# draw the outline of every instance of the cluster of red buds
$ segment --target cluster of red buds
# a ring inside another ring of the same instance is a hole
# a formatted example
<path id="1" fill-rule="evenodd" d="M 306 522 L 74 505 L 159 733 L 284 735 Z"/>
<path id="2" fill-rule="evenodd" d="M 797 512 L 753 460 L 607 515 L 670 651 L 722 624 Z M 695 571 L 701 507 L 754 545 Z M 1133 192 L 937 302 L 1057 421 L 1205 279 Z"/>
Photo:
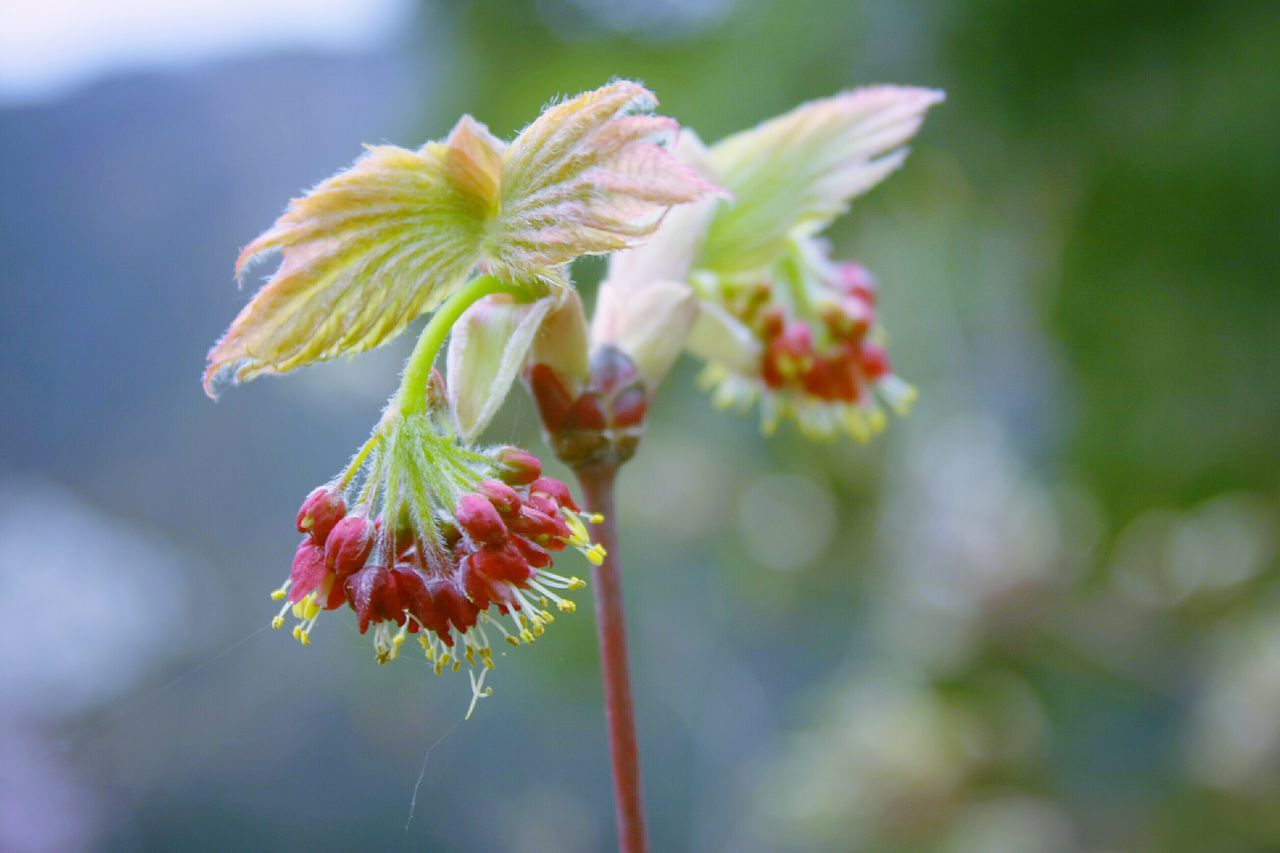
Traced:
<path id="1" fill-rule="evenodd" d="M 777 290 L 792 283 L 769 280 L 740 288 L 725 305 L 752 333 L 760 345 L 757 377 L 734 375 L 713 366 L 705 376 L 709 384 L 717 385 L 717 400 L 727 406 L 746 405 L 760 397 L 765 431 L 773 431 L 780 416 L 794 416 L 806 433 L 823 438 L 844 430 L 863 441 L 884 428 L 885 419 L 879 401 L 904 413 L 915 397 L 914 389 L 893 374 L 885 348 L 878 338 L 875 280 L 862 265 L 852 262 L 832 263 L 823 259 L 818 265 L 822 275 L 809 277 L 799 285 L 805 295 L 799 304 L 789 293 L 782 297 Z"/>
<path id="2" fill-rule="evenodd" d="M 816 343 L 814 329 L 804 320 L 788 319 L 782 307 L 775 304 L 762 313 L 755 330 L 764 343 L 761 378 L 769 389 L 791 389 L 824 401 L 856 404 L 866 399 L 872 385 L 890 372 L 885 348 L 868 337 L 875 318 L 875 282 L 863 267 L 855 263 L 839 264 L 841 289 L 819 311 L 825 334 Z"/>
<path id="3" fill-rule="evenodd" d="M 512 645 L 532 642 L 554 619 L 550 607 L 571 613 L 576 605 L 559 593 L 584 587 L 584 581 L 550 572 L 554 553 L 575 546 L 597 565 L 604 556 L 600 546 L 591 544 L 584 522 L 601 520 L 580 510 L 563 481 L 541 476 L 540 460 L 519 448 L 505 448 L 491 454 L 493 478 L 478 479 L 470 490 L 462 490 L 449 512 L 435 508 L 430 518 L 417 517 L 409 504 L 402 505 L 393 525 L 385 520 L 393 513 L 371 516 L 368 498 L 349 509 L 341 487 L 330 485 L 315 489 L 299 508 L 296 527 L 304 536 L 295 554 L 289 578 L 272 596 L 286 601 L 272 624 L 279 629 L 290 609 L 298 621 L 292 633 L 305 646 L 320 613 L 347 605 L 355 612 L 362 635 L 372 627 L 378 662 L 393 660 L 408 634 L 415 634 L 438 674 L 466 663 L 486 669 L 494 666 L 487 626 Z"/>
<path id="4" fill-rule="evenodd" d="M 649 402 L 649 390 L 631 358 L 618 347 L 604 345 L 594 349 L 591 355 L 588 375 L 582 381 L 563 375 L 547 364 L 534 362 L 526 371 L 526 382 L 539 413 L 547 439 L 559 458 L 573 467 L 589 467 L 596 464 L 625 462 L 633 455 L 640 439 Z"/>

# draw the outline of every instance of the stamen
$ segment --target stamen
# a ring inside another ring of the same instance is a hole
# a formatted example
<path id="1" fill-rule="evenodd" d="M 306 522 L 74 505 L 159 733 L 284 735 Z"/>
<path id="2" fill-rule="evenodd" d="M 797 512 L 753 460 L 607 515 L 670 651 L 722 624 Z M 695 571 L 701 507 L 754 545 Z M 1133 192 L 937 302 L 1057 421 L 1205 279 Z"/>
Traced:
<path id="1" fill-rule="evenodd" d="M 480 671 L 479 679 L 475 676 L 474 672 L 469 671 L 469 677 L 471 682 L 472 692 L 472 698 L 464 719 L 469 719 L 472 714 L 479 699 L 491 696 L 493 692 L 492 688 L 484 688 L 483 685 L 487 673 L 487 669 Z"/>
<path id="2" fill-rule="evenodd" d="M 271 593 L 272 600 L 282 600 L 287 594 L 287 592 L 292 583 L 292 578 L 287 578 L 282 585 Z"/>

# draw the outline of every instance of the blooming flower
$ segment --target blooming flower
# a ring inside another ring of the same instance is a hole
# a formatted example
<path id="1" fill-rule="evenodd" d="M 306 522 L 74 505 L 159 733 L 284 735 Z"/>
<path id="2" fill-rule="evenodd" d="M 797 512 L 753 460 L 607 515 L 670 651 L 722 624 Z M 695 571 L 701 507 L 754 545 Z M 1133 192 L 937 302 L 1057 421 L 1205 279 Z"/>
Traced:
<path id="1" fill-rule="evenodd" d="M 705 148 L 693 133 L 681 132 L 676 155 L 733 195 L 730 201 L 711 199 L 675 210 L 651 241 L 642 247 L 614 254 L 602 291 L 613 301 L 649 299 L 666 292 L 665 301 L 675 305 L 680 288 L 697 296 L 697 317 L 686 339 L 689 350 L 707 362 L 702 378 L 720 405 L 745 409 L 759 401 L 764 429 L 771 433 L 781 417 L 793 417 L 808 436 L 828 437 L 843 431 L 863 440 L 884 426 L 882 403 L 904 413 L 915 391 L 892 373 L 878 322 L 873 278 L 858 264 L 834 261 L 815 235 L 847 208 L 851 199 L 876 185 L 904 162 L 906 142 L 918 129 L 928 108 L 942 100 L 942 92 L 918 88 L 882 86 L 862 89 L 802 105 L 791 112 Z"/>

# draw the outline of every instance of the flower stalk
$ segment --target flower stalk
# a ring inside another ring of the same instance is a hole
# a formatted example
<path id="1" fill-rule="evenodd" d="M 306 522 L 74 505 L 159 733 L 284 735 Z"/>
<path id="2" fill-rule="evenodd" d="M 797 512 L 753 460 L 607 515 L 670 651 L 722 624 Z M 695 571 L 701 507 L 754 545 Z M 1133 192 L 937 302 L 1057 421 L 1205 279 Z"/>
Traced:
<path id="1" fill-rule="evenodd" d="M 529 296 L 527 287 L 505 282 L 492 275 L 484 274 L 475 277 L 450 297 L 431 317 L 417 341 L 404 370 L 400 387 L 394 402 L 401 412 L 406 415 L 421 412 L 427 405 L 427 388 L 435 361 L 453 326 L 467 309 L 484 297 L 503 292 L 519 299 Z"/>
<path id="2" fill-rule="evenodd" d="M 588 511 L 603 516 L 604 520 L 596 529 L 596 537 L 606 554 L 602 563 L 592 567 L 597 632 L 612 769 L 619 850 L 623 853 L 646 853 L 647 842 L 635 721 L 629 673 L 621 576 L 617 540 L 617 517 L 614 504 L 615 485 L 619 464 L 609 463 L 575 470 Z"/>

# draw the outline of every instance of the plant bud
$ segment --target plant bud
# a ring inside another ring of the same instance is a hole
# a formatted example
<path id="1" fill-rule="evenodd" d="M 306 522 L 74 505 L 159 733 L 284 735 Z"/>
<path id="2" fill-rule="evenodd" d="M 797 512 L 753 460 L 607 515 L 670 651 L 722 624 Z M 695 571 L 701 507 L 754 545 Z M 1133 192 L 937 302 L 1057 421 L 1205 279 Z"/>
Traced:
<path id="1" fill-rule="evenodd" d="M 345 515 L 346 507 L 340 493 L 327 487 L 321 487 L 312 491 L 304 501 L 297 514 L 296 525 L 298 532 L 310 535 L 312 541 L 317 545 L 323 546 L 331 530 Z"/>
<path id="2" fill-rule="evenodd" d="M 347 516 L 340 521 L 331 532 L 325 546 L 325 559 L 327 568 L 342 580 L 361 569 L 372 551 L 376 538 L 375 526 L 368 519 L 360 516 Z"/>
<path id="3" fill-rule="evenodd" d="M 501 544 L 507 538 L 507 530 L 497 510 L 491 502 L 480 495 L 470 494 L 463 496 L 458 502 L 455 513 L 459 526 L 475 541 L 487 544 Z"/>
<path id="4" fill-rule="evenodd" d="M 539 459 L 531 453 L 516 447 L 509 447 L 499 452 L 498 457 L 500 463 L 506 470 L 500 475 L 502 480 L 509 485 L 518 486 L 531 483 L 541 477 L 541 464 Z"/>

